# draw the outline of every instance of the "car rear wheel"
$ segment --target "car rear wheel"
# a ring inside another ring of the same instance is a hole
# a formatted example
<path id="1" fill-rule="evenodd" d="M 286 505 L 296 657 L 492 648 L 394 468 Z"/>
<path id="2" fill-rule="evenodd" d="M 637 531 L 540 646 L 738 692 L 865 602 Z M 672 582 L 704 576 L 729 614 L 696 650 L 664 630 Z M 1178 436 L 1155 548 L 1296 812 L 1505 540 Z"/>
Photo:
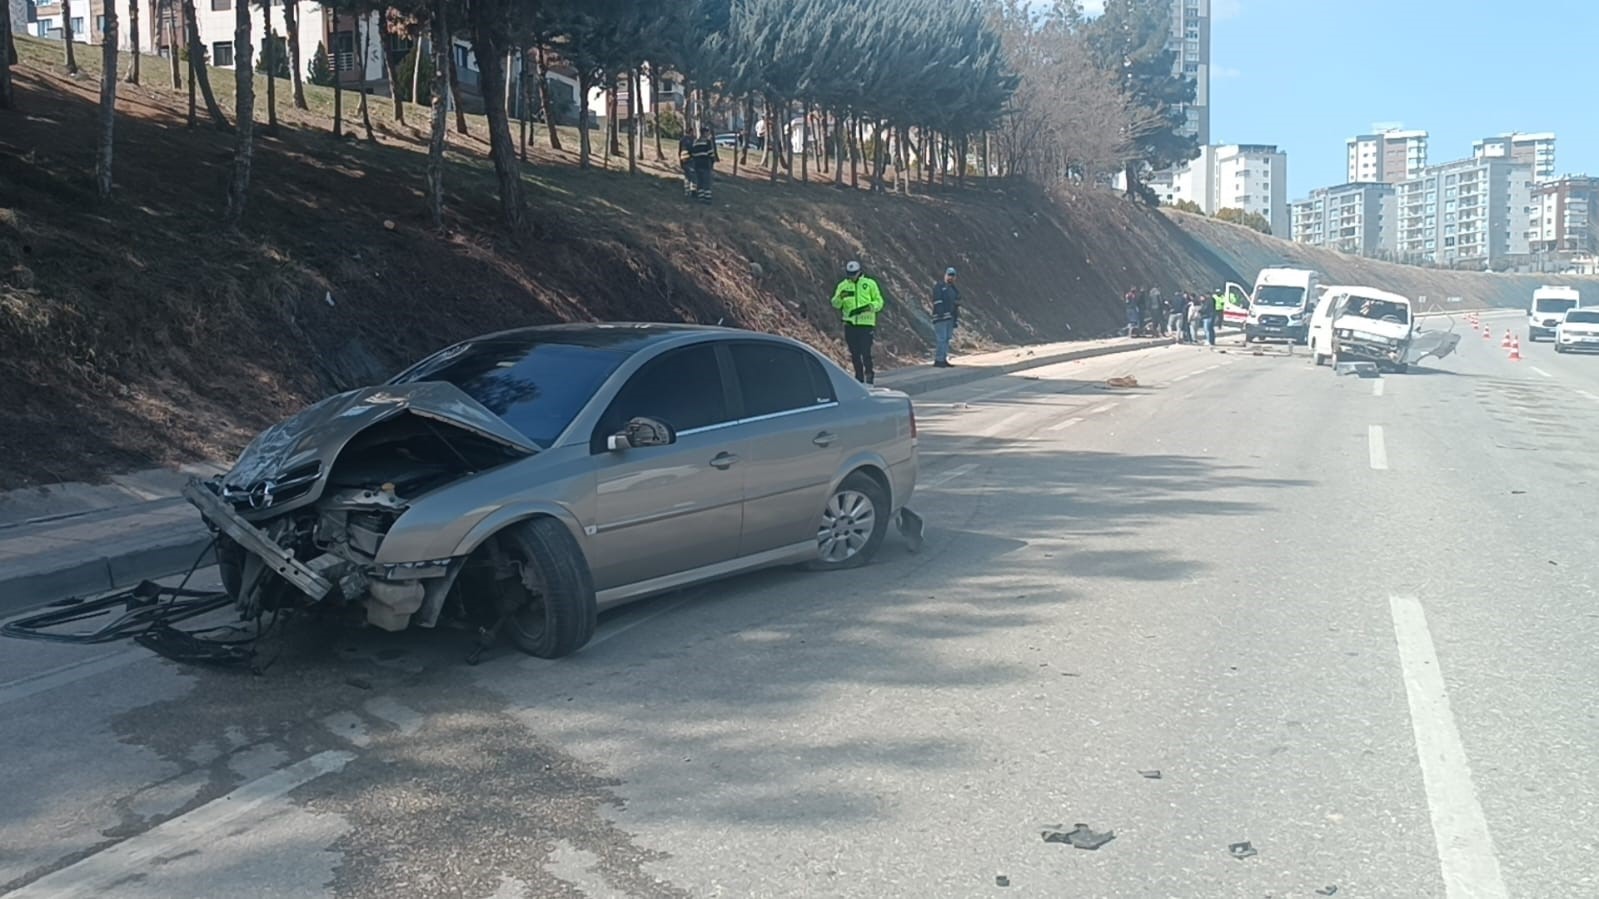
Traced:
<path id="1" fill-rule="evenodd" d="M 499 614 L 510 614 L 504 626 L 513 644 L 534 657 L 553 659 L 574 653 L 590 640 L 596 627 L 597 611 L 592 578 L 580 547 L 563 523 L 551 518 L 535 518 L 503 531 L 499 538 L 506 568 L 496 577 L 495 600 Z"/>
<path id="2" fill-rule="evenodd" d="M 887 491 L 875 479 L 858 470 L 845 478 L 829 497 L 824 507 L 817 529 L 818 558 L 810 565 L 815 570 L 840 570 L 858 567 L 867 563 L 876 553 L 884 540 L 891 515 L 891 502 Z"/>

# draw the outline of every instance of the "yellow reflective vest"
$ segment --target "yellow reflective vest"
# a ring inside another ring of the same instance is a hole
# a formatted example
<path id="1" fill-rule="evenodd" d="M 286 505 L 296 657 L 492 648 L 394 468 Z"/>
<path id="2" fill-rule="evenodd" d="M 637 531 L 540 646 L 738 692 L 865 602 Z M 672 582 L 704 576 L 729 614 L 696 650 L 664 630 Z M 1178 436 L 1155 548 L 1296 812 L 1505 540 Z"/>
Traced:
<path id="1" fill-rule="evenodd" d="M 838 284 L 832 299 L 832 305 L 841 312 L 844 323 L 870 327 L 875 327 L 877 314 L 884 306 L 884 301 L 877 282 L 869 277 L 863 275 L 856 279 L 846 278 Z"/>

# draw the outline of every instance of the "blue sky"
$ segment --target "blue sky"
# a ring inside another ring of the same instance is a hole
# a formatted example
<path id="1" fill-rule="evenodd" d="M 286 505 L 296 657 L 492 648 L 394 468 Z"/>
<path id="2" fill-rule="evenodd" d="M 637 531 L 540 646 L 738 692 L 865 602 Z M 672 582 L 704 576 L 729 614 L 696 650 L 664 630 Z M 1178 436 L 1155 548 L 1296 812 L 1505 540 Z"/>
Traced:
<path id="1" fill-rule="evenodd" d="M 1213 0 L 1211 122 L 1213 143 L 1275 143 L 1287 152 L 1290 200 L 1303 197 L 1312 189 L 1345 181 L 1345 138 L 1369 131 L 1373 123 L 1395 123 L 1429 132 L 1429 161 L 1435 164 L 1471 155 L 1471 140 L 1508 131 L 1556 132 L 1558 171 L 1599 175 L 1599 24 L 1599 3 L 1594 0 L 1532 0 L 1511 4 L 1431 0 Z"/>
<path id="2" fill-rule="evenodd" d="M 1346 181 L 1345 140 L 1384 122 L 1429 131 L 1429 161 L 1435 164 L 1470 156 L 1472 140 L 1509 131 L 1556 133 L 1558 172 L 1599 175 L 1599 4 L 1594 0 L 1527 0 L 1509 4 L 1448 0 L 1212 0 L 1212 142 L 1276 144 L 1288 153 L 1289 200 L 1300 199 L 1316 188 Z M 1103 8 L 1102 0 L 1083 0 L 1090 15 Z"/>

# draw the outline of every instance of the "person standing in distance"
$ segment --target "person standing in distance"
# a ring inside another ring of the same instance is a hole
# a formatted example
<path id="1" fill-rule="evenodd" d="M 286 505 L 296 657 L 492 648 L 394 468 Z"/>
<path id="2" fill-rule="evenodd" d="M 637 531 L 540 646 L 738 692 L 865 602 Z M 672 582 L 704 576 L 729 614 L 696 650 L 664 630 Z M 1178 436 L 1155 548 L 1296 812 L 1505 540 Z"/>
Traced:
<path id="1" fill-rule="evenodd" d="M 845 277 L 836 287 L 831 304 L 841 313 L 845 331 L 845 340 L 857 380 L 869 385 L 874 383 L 872 352 L 877 313 L 884 307 L 884 301 L 877 282 L 873 279 L 863 275 L 861 263 L 852 260 L 845 265 Z"/>
<path id="2" fill-rule="evenodd" d="M 932 301 L 932 320 L 935 332 L 936 344 L 934 367 L 951 367 L 948 357 L 951 339 L 959 323 L 960 294 L 955 284 L 957 272 L 953 266 L 945 270 L 943 281 L 934 287 Z"/>

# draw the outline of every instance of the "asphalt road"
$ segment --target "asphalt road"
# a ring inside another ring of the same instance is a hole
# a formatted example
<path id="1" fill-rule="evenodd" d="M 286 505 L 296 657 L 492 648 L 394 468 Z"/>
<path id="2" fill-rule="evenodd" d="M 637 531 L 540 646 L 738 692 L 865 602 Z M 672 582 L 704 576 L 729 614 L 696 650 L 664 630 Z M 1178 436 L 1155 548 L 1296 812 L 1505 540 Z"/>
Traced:
<path id="1" fill-rule="evenodd" d="M 871 568 L 833 576 L 777 571 L 647 602 L 605 618 L 593 645 L 553 664 L 504 651 L 473 669 L 462 634 L 298 636 L 263 678 L 178 667 L 134 649 L 0 644 L 0 888 L 16 896 L 212 897 L 216 896 L 1237 897 L 1590 897 L 1599 895 L 1599 580 L 1592 509 L 1599 507 L 1599 357 L 1558 356 L 1541 343 L 1510 363 L 1495 340 L 1467 337 L 1459 355 L 1379 380 L 1337 376 L 1296 354 L 1173 348 L 1045 368 L 919 397 L 925 470 L 915 506 L 930 524 L 922 555 L 892 541 Z M 1094 852 L 1040 839 L 1043 830 L 1082 823 L 1116 837 Z M 1102 379 L 1126 373 L 1141 386 L 1107 390 Z"/>

